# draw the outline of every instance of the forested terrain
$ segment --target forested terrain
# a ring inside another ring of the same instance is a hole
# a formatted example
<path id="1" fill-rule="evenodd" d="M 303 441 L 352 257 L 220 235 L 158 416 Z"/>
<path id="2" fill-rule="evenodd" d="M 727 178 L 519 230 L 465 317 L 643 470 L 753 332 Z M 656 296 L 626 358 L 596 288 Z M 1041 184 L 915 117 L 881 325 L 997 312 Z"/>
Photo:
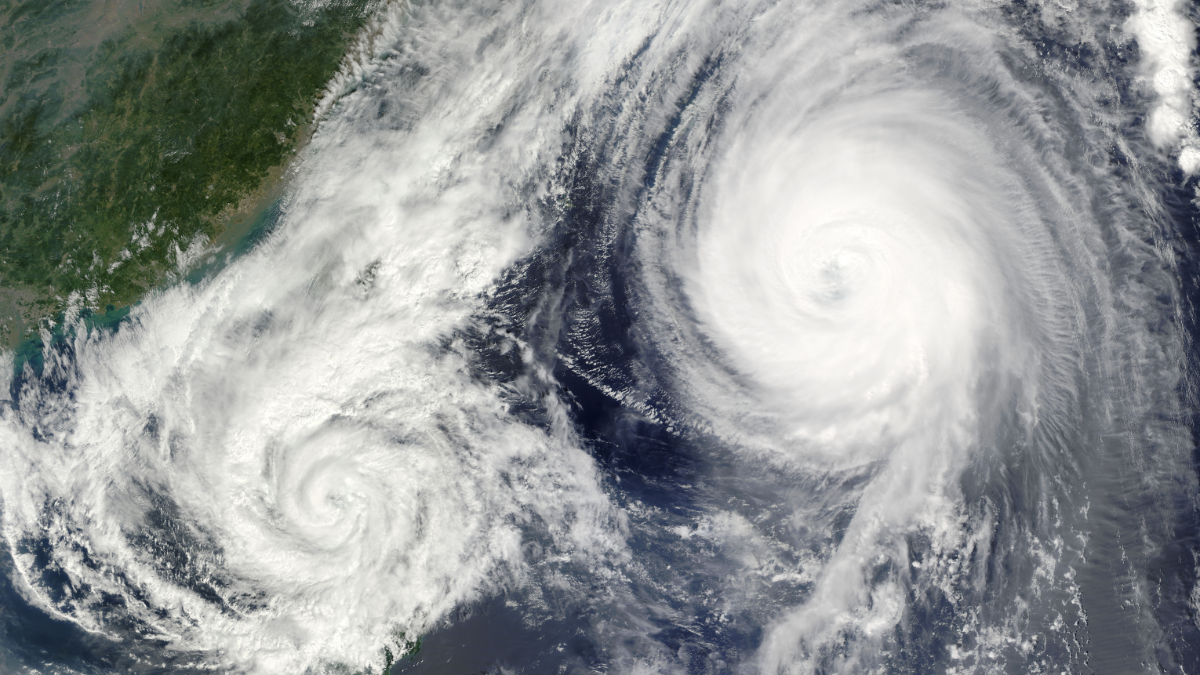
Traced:
<path id="1" fill-rule="evenodd" d="M 236 206 L 261 190 L 272 169 L 284 165 L 310 130 L 314 103 L 340 65 L 348 45 L 365 23 L 375 0 L 333 0 L 318 7 L 298 6 L 286 0 L 185 0 L 158 4 L 83 0 L 0 2 L 0 38 L 4 54 L 0 69 L 0 329 L 0 340 L 12 344 L 31 333 L 39 319 L 54 316 L 73 297 L 92 311 L 126 306 L 168 277 L 177 267 L 179 253 L 198 241 L 210 241 L 222 232 Z"/>

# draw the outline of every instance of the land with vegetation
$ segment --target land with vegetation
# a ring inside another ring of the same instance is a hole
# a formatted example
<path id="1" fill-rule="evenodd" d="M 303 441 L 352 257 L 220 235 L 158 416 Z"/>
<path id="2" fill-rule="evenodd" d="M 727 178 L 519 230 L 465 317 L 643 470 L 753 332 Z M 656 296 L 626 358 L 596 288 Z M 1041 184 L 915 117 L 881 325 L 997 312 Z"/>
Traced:
<path id="1" fill-rule="evenodd" d="M 0 344 L 15 345 L 72 303 L 101 313 L 133 304 L 149 290 L 178 274 L 183 251 L 215 239 L 266 192 L 311 131 L 315 105 L 380 0 L 332 0 L 307 5 L 286 0 L 0 0 L 0 249 Z"/>

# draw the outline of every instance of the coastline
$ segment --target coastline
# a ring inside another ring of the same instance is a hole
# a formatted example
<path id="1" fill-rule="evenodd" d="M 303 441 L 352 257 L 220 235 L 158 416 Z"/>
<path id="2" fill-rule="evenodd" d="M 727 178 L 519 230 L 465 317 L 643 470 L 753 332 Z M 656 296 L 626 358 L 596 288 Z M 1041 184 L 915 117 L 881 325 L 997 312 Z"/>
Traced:
<path id="1" fill-rule="evenodd" d="M 367 1 L 361 24 L 353 34 L 344 34 L 338 65 L 304 103 L 293 101 L 292 106 L 307 108 L 307 120 L 288 133 L 273 132 L 281 144 L 268 154 L 284 161 L 259 169 L 261 177 L 252 187 L 241 178 L 234 178 L 229 186 L 251 187 L 237 197 L 225 188 L 222 199 L 227 205 L 218 212 L 198 210 L 187 227 L 167 215 L 154 232 L 157 213 L 147 221 L 130 216 L 128 230 L 135 238 L 120 253 L 100 252 L 92 266 L 101 265 L 89 287 L 65 286 L 60 282 L 31 283 L 6 273 L 0 287 L 0 349 L 24 349 L 24 343 L 41 340 L 41 328 L 57 332 L 66 313 L 80 311 L 87 316 L 125 315 L 148 294 L 165 286 L 210 273 L 242 250 L 287 193 L 300 156 L 337 100 L 354 90 L 369 65 L 377 38 L 399 25 L 408 3 L 395 0 Z M 96 256 L 89 247 L 55 239 L 55 232 L 46 231 L 36 248 L 64 248 L 63 265 L 78 266 L 83 259 Z M 117 287 L 114 269 L 118 276 L 133 274 L 141 290 L 132 295 L 128 279 L 124 280 L 124 291 L 110 289 L 108 281 Z M 6 223 L 11 234 L 39 224 L 17 220 Z M 18 244 L 3 248 L 7 257 L 23 258 L 28 255 Z M 78 223 L 79 231 L 87 232 L 88 223 Z M 269 132 L 272 127 L 264 122 L 258 125 Z M 131 184 L 128 191 L 146 191 Z M 138 152 L 154 151 L 150 146 Z"/>

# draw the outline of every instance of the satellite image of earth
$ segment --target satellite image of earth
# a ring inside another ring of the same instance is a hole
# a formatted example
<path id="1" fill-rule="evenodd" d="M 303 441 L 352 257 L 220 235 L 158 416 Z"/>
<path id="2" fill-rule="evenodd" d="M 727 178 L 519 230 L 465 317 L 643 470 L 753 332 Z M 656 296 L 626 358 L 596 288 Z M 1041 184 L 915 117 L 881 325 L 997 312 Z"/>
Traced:
<path id="1" fill-rule="evenodd" d="M 1175 0 L 0 0 L 0 353 L 0 674 L 465 675 L 1200 674 L 1200 4 Z"/>

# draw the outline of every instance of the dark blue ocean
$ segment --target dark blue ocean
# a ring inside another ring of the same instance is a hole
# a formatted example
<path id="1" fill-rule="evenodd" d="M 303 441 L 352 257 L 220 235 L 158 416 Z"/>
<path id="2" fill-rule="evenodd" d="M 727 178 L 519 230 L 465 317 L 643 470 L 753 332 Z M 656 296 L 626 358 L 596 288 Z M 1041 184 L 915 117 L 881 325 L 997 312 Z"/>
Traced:
<path id="1" fill-rule="evenodd" d="M 746 1 L 578 2 L 456 0 L 393 6 L 339 85 L 284 197 L 242 241 L 181 260 L 180 280 L 111 317 L 76 312 L 10 357 L 0 423 L 0 673 L 739 673 L 1200 673 L 1200 453 L 1197 449 L 1200 273 L 1199 11 L 1188 3 Z"/>

